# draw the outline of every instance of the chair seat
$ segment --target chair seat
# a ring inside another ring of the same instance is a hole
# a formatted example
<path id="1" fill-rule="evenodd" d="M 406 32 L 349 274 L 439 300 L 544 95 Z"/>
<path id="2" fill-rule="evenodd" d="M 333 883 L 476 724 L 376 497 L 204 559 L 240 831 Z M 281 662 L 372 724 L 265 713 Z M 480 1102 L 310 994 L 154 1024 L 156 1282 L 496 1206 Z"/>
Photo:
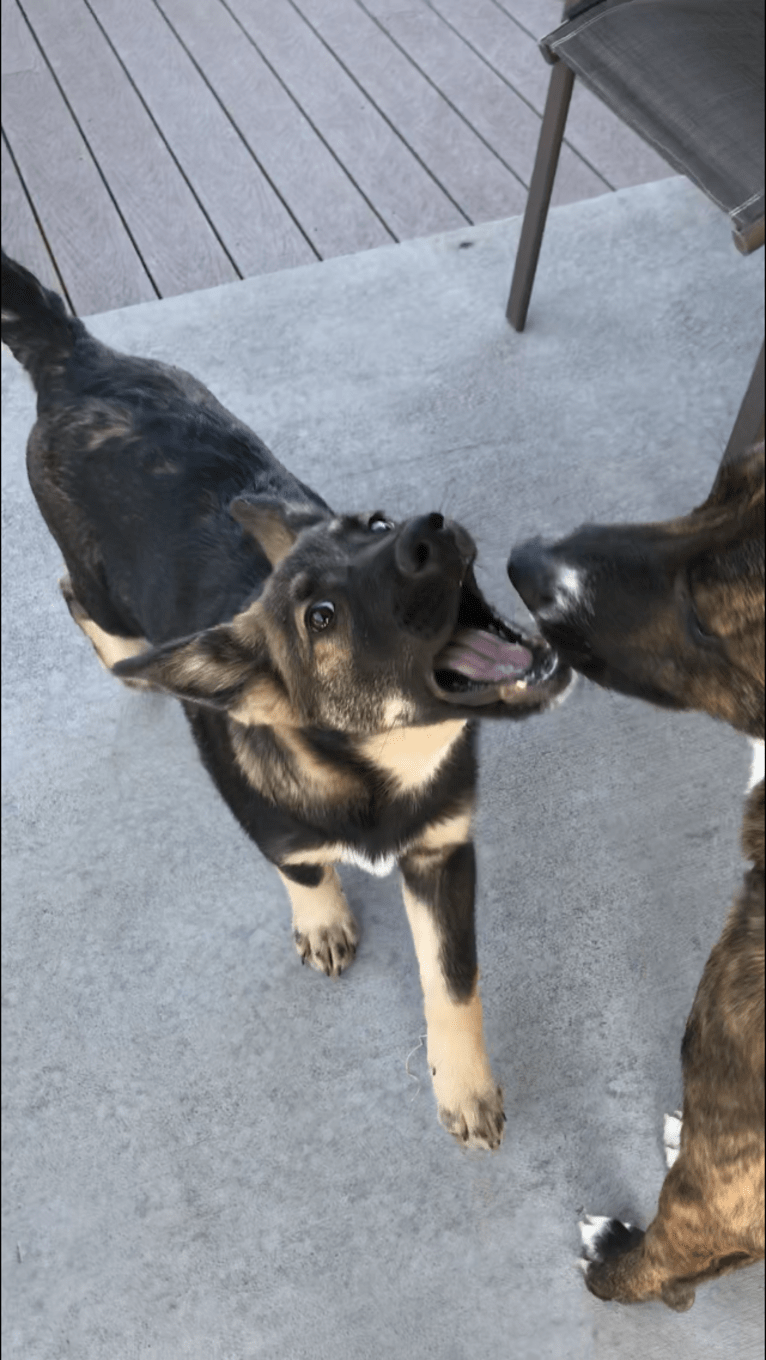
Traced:
<path id="1" fill-rule="evenodd" d="M 553 67 L 506 312 L 509 322 L 518 331 L 524 330 L 574 80 L 579 76 L 602 101 L 729 215 L 736 246 L 746 255 L 764 244 L 764 0 L 569 0 L 563 24 L 541 41 L 540 48 Z M 764 350 L 762 346 L 726 447 L 730 457 L 764 435 Z"/>
<path id="2" fill-rule="evenodd" d="M 764 199 L 764 0 L 583 0 L 568 7 L 566 21 L 539 44 L 550 61 L 560 60 L 675 168 L 688 177 L 729 215 L 737 247 L 745 254 L 763 244 Z"/>

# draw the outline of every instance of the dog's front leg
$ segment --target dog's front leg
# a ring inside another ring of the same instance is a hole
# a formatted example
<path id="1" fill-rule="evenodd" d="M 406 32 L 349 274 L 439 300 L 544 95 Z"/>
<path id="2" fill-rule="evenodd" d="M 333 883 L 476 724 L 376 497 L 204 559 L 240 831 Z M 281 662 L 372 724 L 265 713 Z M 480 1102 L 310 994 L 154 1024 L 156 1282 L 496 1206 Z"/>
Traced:
<path id="1" fill-rule="evenodd" d="M 336 871 L 332 865 L 312 863 L 283 863 L 278 870 L 290 896 L 295 945 L 302 961 L 329 976 L 338 976 L 353 962 L 359 937 L 358 926 L 349 908 Z"/>
<path id="2" fill-rule="evenodd" d="M 687 1024 L 682 1049 L 684 1081 L 683 1119 L 666 1121 L 666 1151 L 669 1168 L 660 1195 L 657 1213 L 646 1232 L 614 1219 L 590 1219 L 581 1225 L 584 1249 L 583 1267 L 588 1288 L 599 1298 L 629 1303 L 661 1298 L 672 1310 L 685 1311 L 694 1301 L 696 1285 L 764 1258 L 763 1006 L 763 942 L 764 870 L 750 869 L 723 931 L 707 962 Z M 763 835 L 763 785 L 752 796 L 758 834 Z"/>
<path id="3" fill-rule="evenodd" d="M 717 1146 L 683 1146 L 664 1181 L 656 1216 L 646 1231 L 615 1219 L 590 1218 L 580 1225 L 585 1257 L 581 1261 L 587 1287 L 598 1298 L 627 1304 L 658 1299 L 681 1313 L 695 1302 L 695 1286 L 763 1258 L 762 1227 L 759 1242 L 758 1218 L 762 1224 L 763 1156 L 724 1159 L 716 1166 Z"/>
<path id="4" fill-rule="evenodd" d="M 469 1146 L 496 1149 L 501 1143 L 505 1119 L 501 1091 L 494 1081 L 484 1042 L 474 928 L 475 856 L 469 835 L 470 814 L 432 827 L 398 861 L 404 878 L 403 895 L 416 950 L 424 996 L 428 1055 L 440 1121 L 458 1140 Z"/>

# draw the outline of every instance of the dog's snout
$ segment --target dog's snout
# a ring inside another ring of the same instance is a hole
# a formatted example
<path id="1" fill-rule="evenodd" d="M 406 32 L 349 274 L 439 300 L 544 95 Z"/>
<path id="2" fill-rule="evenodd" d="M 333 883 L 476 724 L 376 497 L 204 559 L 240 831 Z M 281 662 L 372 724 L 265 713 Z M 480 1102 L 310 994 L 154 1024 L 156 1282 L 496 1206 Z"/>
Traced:
<path id="1" fill-rule="evenodd" d="M 558 595 L 559 567 L 551 553 L 537 538 L 521 544 L 512 551 L 507 566 L 508 574 L 513 585 L 530 611 L 535 614 L 554 604 Z"/>
<path id="2" fill-rule="evenodd" d="M 396 549 L 397 566 L 407 575 L 415 575 L 421 573 L 430 565 L 438 566 L 440 555 L 439 533 L 444 527 L 444 517 L 437 511 L 409 522 L 397 540 Z"/>

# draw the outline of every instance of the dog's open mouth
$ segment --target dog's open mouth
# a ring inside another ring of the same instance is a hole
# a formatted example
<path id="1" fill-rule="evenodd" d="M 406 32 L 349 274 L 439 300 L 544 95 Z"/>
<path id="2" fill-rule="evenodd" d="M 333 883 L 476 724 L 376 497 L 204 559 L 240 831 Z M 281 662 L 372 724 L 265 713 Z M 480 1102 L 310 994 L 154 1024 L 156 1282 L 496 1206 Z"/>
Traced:
<path id="1" fill-rule="evenodd" d="M 433 685 L 440 698 L 449 703 L 479 707 L 499 701 L 511 704 L 533 696 L 527 692 L 554 678 L 560 666 L 557 654 L 542 638 L 528 639 L 493 613 L 482 597 L 470 568 L 463 583 L 456 627 L 448 643 L 434 659 Z"/>

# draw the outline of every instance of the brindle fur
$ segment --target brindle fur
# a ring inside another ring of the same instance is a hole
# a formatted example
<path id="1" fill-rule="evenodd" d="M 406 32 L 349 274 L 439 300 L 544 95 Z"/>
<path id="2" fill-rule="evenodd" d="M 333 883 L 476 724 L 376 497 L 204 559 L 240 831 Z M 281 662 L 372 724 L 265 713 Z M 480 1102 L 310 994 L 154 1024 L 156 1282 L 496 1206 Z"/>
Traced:
<path id="1" fill-rule="evenodd" d="M 673 707 L 703 710 L 761 742 L 764 735 L 764 451 L 762 442 L 742 457 L 722 464 L 708 500 L 690 515 L 667 524 L 585 528 L 548 549 L 537 543 L 525 544 L 511 555 L 508 572 L 549 638 L 574 665 L 602 685 Z M 764 1257 L 764 785 L 762 777 L 746 799 L 741 844 L 750 866 L 699 985 L 682 1043 L 684 1090 L 680 1150 L 665 1179 L 656 1216 L 646 1232 L 614 1220 L 593 1221 L 583 1234 L 586 1242 L 585 1278 L 589 1289 L 600 1298 L 629 1303 L 658 1298 L 679 1312 L 693 1305 L 696 1285 Z"/>
<path id="2" fill-rule="evenodd" d="M 435 514 L 393 526 L 370 514 L 335 516 L 321 497 L 294 477 L 192 376 L 154 361 L 116 354 L 96 341 L 29 272 L 3 257 L 3 338 L 31 374 L 38 393 L 38 415 L 28 443 L 28 476 L 39 506 L 70 573 L 61 586 L 71 613 L 104 664 L 128 683 L 160 688 L 180 697 L 204 763 L 237 819 L 278 871 L 292 902 L 294 939 L 301 960 L 335 977 L 353 960 L 359 933 L 333 865 L 352 859 L 380 871 L 399 861 L 425 991 L 429 1054 L 441 1120 L 466 1144 L 496 1148 L 505 1117 L 484 1047 L 474 935 L 474 858 L 470 826 L 476 779 L 474 705 L 440 693 L 432 664 L 456 630 L 461 609 L 489 609 L 473 591 L 473 544 L 464 530 Z M 549 665 L 550 651 L 539 638 L 530 644 L 542 665 L 540 682 L 495 696 L 481 714 L 518 718 L 545 708 L 567 687 L 569 672 Z M 328 599 L 336 606 L 332 627 L 312 634 L 306 610 Z"/>

